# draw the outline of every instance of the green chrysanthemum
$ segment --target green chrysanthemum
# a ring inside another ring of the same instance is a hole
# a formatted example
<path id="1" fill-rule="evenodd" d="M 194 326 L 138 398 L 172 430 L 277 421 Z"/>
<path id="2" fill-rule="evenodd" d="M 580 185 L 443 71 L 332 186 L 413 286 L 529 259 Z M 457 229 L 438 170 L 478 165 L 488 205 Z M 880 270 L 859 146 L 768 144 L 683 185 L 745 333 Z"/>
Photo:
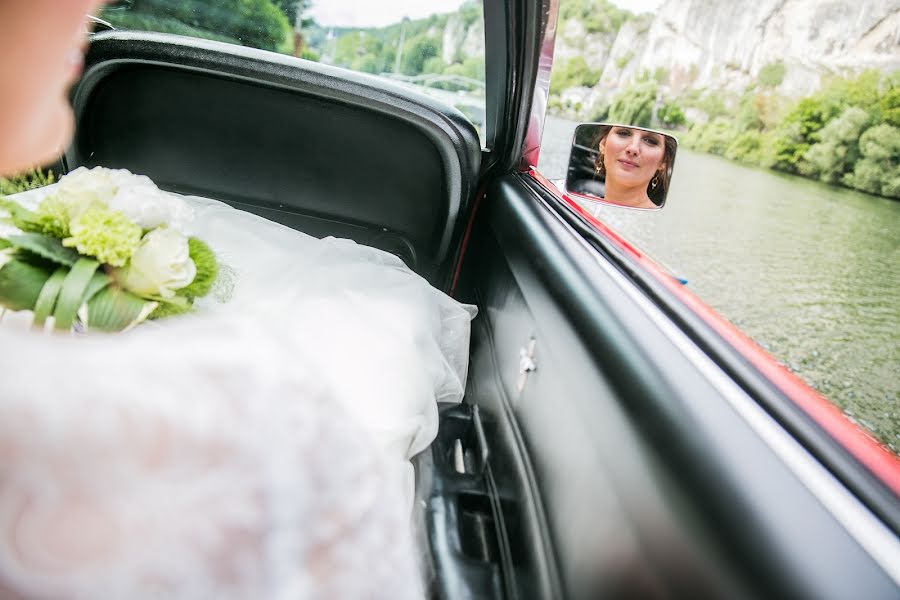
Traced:
<path id="1" fill-rule="evenodd" d="M 141 239 L 142 230 L 121 213 L 104 208 L 94 207 L 88 209 L 70 223 L 70 237 L 63 239 L 63 246 L 74 247 L 82 254 L 96 257 L 100 262 L 119 267 L 124 266 L 138 247 Z"/>
<path id="2" fill-rule="evenodd" d="M 192 283 L 176 292 L 177 294 L 191 299 L 205 296 L 209 293 L 218 274 L 218 264 L 214 253 L 205 243 L 196 238 L 189 238 L 189 254 L 196 267 L 196 274 Z"/>
<path id="3" fill-rule="evenodd" d="M 34 212 L 29 229 L 35 230 L 44 234 L 59 238 L 64 238 L 70 235 L 69 225 L 70 219 L 66 205 L 58 198 L 54 196 L 43 200 Z"/>

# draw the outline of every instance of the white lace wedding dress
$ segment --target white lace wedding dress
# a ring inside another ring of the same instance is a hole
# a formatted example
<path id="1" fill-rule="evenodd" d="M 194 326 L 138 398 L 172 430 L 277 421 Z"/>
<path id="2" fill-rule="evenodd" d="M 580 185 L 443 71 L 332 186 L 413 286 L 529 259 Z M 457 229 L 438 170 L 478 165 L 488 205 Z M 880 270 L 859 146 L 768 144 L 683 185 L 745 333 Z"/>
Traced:
<path id="1" fill-rule="evenodd" d="M 227 268 L 220 287 L 193 315 L 150 323 L 118 336 L 43 337 L 4 323 L 0 334 L 0 598 L 415 598 L 423 593 L 410 531 L 412 472 L 408 459 L 428 446 L 437 431 L 437 401 L 460 401 L 465 383 L 470 322 L 475 308 L 459 304 L 432 288 L 391 255 L 343 240 L 318 240 L 215 201 L 188 198 L 196 213 L 192 232 L 209 243 Z M 46 190 L 19 197 L 24 204 L 36 203 Z"/>

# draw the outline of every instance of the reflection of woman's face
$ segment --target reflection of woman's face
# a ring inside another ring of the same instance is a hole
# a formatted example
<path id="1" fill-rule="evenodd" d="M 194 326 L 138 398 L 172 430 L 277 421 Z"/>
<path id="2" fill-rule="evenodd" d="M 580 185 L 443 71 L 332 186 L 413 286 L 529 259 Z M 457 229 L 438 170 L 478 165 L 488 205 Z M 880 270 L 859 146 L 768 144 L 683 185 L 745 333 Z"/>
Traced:
<path id="1" fill-rule="evenodd" d="M 600 141 L 600 149 L 603 154 L 607 180 L 613 179 L 620 185 L 626 187 L 646 186 L 654 176 L 664 168 L 665 138 L 661 134 L 623 127 L 612 127 L 605 139 Z"/>
<path id="2" fill-rule="evenodd" d="M 52 160 L 59 149 L 67 143 L 72 130 L 72 116 L 67 97 L 67 88 L 78 77 L 85 41 L 85 15 L 100 6 L 101 0 L 0 0 L 0 79 L 3 83 L 3 92 L 0 96 L 0 176 Z"/>

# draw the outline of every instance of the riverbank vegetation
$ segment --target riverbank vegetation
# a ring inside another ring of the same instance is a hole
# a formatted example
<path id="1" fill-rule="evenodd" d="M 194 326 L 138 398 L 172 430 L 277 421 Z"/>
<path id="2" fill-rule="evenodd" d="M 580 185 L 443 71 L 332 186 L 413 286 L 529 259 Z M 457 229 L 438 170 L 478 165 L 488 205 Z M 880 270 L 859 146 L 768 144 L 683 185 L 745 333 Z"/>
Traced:
<path id="1" fill-rule="evenodd" d="M 882 74 L 877 71 L 868 71 L 851 78 L 835 77 L 827 81 L 819 91 L 797 100 L 789 100 L 779 96 L 772 90 L 774 81 L 763 82 L 761 70 L 760 83 L 735 101 L 733 110 L 702 105 L 721 102 L 720 95 L 711 93 L 688 95 L 674 100 L 669 104 L 697 110 L 706 120 L 680 125 L 688 130 L 681 140 L 686 147 L 746 163 L 804 176 L 900 200 L 900 73 Z"/>
<path id="2" fill-rule="evenodd" d="M 642 127 L 658 127 L 677 133 L 683 146 L 698 151 L 722 156 L 735 161 L 807 177 L 895 199 L 900 199 L 900 73 L 883 74 L 873 69 L 852 77 L 832 77 L 815 93 L 797 100 L 781 96 L 775 90 L 784 74 L 783 64 L 776 63 L 761 70 L 756 83 L 739 96 L 730 96 L 720 90 L 688 90 L 677 96 L 668 95 L 660 82 L 666 78 L 666 73 L 643 73 L 617 93 L 610 102 L 597 102 L 589 115 L 579 115 L 584 120 L 627 123 Z"/>

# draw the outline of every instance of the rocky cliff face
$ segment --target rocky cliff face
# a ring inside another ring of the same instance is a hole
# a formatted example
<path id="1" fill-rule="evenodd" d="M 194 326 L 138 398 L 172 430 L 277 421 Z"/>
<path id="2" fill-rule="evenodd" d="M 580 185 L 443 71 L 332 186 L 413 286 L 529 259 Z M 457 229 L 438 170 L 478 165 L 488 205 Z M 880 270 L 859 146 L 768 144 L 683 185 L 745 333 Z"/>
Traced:
<path id="1" fill-rule="evenodd" d="M 677 94 L 688 88 L 722 89 L 739 93 L 758 78 L 761 70 L 773 64 L 784 63 L 784 74 L 777 92 L 795 98 L 818 89 L 823 76 L 835 73 L 847 74 L 869 68 L 890 71 L 900 69 L 900 0 L 666 0 L 652 18 L 632 20 L 624 24 L 608 47 L 604 37 L 577 36 L 577 23 L 561 23 L 556 56 L 562 59 L 581 51 L 590 64 L 603 63 L 600 81 L 592 91 L 580 91 L 581 97 L 607 96 L 642 73 L 656 74 L 664 87 Z"/>
<path id="2" fill-rule="evenodd" d="M 782 61 L 787 69 L 779 91 L 791 96 L 806 94 L 817 88 L 822 74 L 875 67 L 889 71 L 900 67 L 900 0 L 756 0 L 752 2 L 723 2 L 715 0 L 670 0 L 662 5 L 646 34 L 646 43 L 635 67 L 652 71 L 661 68 L 668 70 L 667 83 L 674 86 L 721 87 L 737 91 L 754 79 L 765 66 Z M 613 54 L 620 50 L 618 39 L 613 48 Z"/>
<path id="3" fill-rule="evenodd" d="M 608 61 L 610 52 L 613 47 L 617 37 L 615 33 L 589 33 L 582 22 L 576 19 L 569 19 L 559 25 L 554 55 L 556 60 L 567 60 L 578 56 L 582 56 L 590 69 L 602 71 Z"/>
<path id="4" fill-rule="evenodd" d="M 462 16 L 458 14 L 454 14 L 448 19 L 442 35 L 442 57 L 445 63 L 450 64 L 463 57 L 469 57 L 484 56 L 485 49 L 483 20 L 479 19 L 467 26 Z"/>

